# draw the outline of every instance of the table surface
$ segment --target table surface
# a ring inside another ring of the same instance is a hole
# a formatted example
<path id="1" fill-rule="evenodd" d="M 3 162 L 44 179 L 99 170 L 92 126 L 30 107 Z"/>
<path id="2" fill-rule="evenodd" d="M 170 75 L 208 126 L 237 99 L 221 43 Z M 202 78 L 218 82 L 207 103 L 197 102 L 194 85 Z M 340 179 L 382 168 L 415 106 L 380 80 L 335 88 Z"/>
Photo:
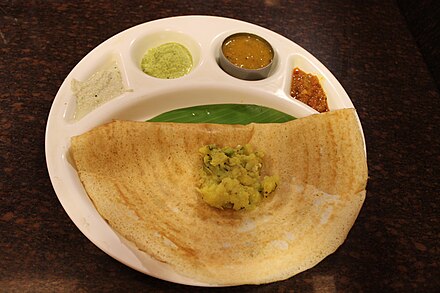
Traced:
<path id="1" fill-rule="evenodd" d="M 58 89 L 69 72 L 89 51 L 111 36 L 135 25 L 160 18 L 181 15 L 216 15 L 239 19 L 265 27 L 289 38 L 317 57 L 338 79 L 352 99 L 362 122 L 368 150 L 369 177 L 366 201 L 347 239 L 339 249 L 313 268 L 287 280 L 265 285 L 215 289 L 221 291 L 294 292 L 341 292 L 438 291 L 440 287 L 439 269 L 440 249 L 439 193 L 440 155 L 438 91 L 412 35 L 394 1 L 362 1 L 362 5 L 349 1 L 285 1 L 273 0 L 240 2 L 232 1 L 3 1 L 0 5 L 0 246 L 0 291 L 81 291 L 148 291 L 167 292 L 204 291 L 204 288 L 185 286 L 156 279 L 138 272 L 118 262 L 93 245 L 76 227 L 64 211 L 51 185 L 46 166 L 44 150 L 47 116 Z"/>

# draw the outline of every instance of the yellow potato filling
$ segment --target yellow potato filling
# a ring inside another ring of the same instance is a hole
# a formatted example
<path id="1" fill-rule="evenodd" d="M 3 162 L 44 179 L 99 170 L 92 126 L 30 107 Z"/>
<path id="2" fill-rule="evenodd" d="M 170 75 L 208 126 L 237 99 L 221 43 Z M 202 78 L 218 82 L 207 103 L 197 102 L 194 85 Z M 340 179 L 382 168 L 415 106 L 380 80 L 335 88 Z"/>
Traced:
<path id="1" fill-rule="evenodd" d="M 261 152 L 254 152 L 252 145 L 247 145 L 234 147 L 226 147 L 220 148 L 213 144 L 201 147 L 199 150 L 203 157 L 203 165 L 201 175 L 201 183 L 199 189 L 203 200 L 211 206 L 222 209 L 229 208 L 236 210 L 246 209 L 250 210 L 255 208 L 262 200 L 275 190 L 279 182 L 279 176 L 266 176 L 262 177 L 260 174 L 264 154 Z"/>

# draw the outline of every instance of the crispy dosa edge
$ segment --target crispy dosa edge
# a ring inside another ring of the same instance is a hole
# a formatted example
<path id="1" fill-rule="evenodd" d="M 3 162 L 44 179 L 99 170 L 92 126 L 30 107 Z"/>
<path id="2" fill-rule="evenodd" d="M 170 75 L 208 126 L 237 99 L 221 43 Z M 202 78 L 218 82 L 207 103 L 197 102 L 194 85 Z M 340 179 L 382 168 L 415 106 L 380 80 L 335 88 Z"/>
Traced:
<path id="1" fill-rule="evenodd" d="M 169 263 L 179 272 L 203 282 L 225 285 L 266 283 L 287 278 L 313 266 L 336 249 L 344 240 L 355 220 L 364 200 L 367 171 L 362 139 L 354 110 L 341 110 L 318 115 L 328 116 L 321 119 L 316 115 L 281 124 L 254 124 L 242 126 L 174 124 L 115 121 L 72 139 L 71 151 L 81 180 L 98 211 L 114 229 L 141 249 L 159 260 Z M 253 144 L 255 148 L 266 152 L 264 170 L 269 174 L 279 170 L 282 183 L 274 195 L 253 212 L 241 212 L 221 211 L 210 207 L 201 201 L 195 189 L 198 181 L 199 158 L 197 148 L 206 143 L 216 143 L 222 145 Z"/>

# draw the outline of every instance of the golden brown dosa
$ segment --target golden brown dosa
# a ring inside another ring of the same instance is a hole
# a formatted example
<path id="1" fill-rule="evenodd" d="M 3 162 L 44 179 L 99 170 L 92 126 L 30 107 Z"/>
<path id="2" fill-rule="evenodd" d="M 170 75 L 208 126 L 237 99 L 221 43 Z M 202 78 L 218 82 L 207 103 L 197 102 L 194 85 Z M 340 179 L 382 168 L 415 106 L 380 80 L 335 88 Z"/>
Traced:
<path id="1" fill-rule="evenodd" d="M 342 244 L 354 222 L 364 201 L 367 178 L 367 167 L 363 141 L 355 110 L 345 109 L 311 116 L 280 124 L 252 124 L 244 126 L 233 125 L 161 123 L 114 121 L 72 139 L 71 151 L 80 179 L 98 211 L 111 227 L 148 254 L 161 261 L 168 263 L 179 273 L 199 281 L 218 285 L 257 284 L 286 279 L 315 265 Z M 221 210 L 207 206 L 196 190 L 201 162 L 198 147 L 213 143 L 223 146 L 235 146 L 249 143 L 265 153 L 263 172 L 280 175 L 280 184 L 275 192 L 252 211 Z"/>

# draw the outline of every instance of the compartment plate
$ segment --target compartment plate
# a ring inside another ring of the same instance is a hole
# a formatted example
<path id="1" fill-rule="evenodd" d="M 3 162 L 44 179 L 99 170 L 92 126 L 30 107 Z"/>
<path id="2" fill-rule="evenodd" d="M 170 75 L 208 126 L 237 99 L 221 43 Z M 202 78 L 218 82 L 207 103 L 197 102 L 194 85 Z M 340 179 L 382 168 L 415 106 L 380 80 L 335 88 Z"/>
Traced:
<path id="1" fill-rule="evenodd" d="M 205 104 L 228 103 L 241 103 L 262 105 L 276 109 L 299 118 L 316 113 L 313 109 L 291 98 L 289 92 L 291 73 L 294 66 L 298 66 L 320 77 L 327 94 L 331 110 L 353 107 L 348 95 L 330 71 L 308 52 L 290 40 L 265 28 L 241 21 L 227 18 L 207 16 L 183 16 L 157 20 L 139 25 L 122 32 L 104 42 L 93 50 L 78 63 L 66 78 L 55 97 L 47 122 L 45 148 L 48 171 L 55 191 L 64 209 L 80 231 L 102 250 L 114 258 L 132 268 L 144 273 L 161 279 L 184 284 L 204 286 L 215 286 L 215 284 L 203 284 L 175 273 L 171 267 L 152 258 L 139 250 L 116 234 L 100 216 L 82 187 L 75 170 L 71 165 L 69 155 L 70 138 L 114 119 L 145 120 L 172 109 Z M 247 81 L 234 78 L 222 70 L 217 63 L 219 48 L 224 38 L 236 32 L 250 32 L 261 36 L 270 42 L 276 52 L 277 60 L 268 78 L 257 81 Z M 122 74 L 123 82 L 130 91 L 102 105 L 78 121 L 74 119 L 75 99 L 70 86 L 72 79 L 85 80 L 110 58 L 115 59 Z M 140 59 L 143 51 L 148 49 L 152 41 L 156 45 L 166 41 L 175 41 L 186 45 L 193 55 L 194 66 L 191 72 L 183 77 L 171 80 L 162 80 L 147 75 L 140 70 Z"/>

